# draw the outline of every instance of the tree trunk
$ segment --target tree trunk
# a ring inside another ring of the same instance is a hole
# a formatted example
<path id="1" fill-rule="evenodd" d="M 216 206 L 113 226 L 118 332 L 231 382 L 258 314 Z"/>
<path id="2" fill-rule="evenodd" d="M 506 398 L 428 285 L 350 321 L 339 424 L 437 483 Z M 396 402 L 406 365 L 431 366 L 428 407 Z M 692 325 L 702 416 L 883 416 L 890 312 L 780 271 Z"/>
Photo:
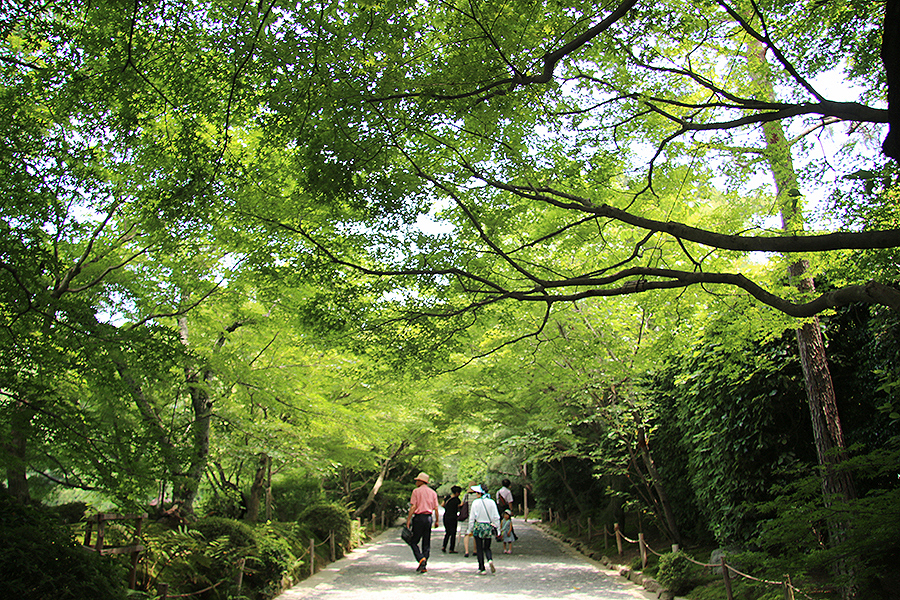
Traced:
<path id="1" fill-rule="evenodd" d="M 885 4 L 885 15 L 882 32 L 882 43 L 880 51 L 888 86 L 888 109 L 889 131 L 883 143 L 882 148 L 885 155 L 896 160 L 900 160 L 900 50 L 900 0 L 887 0 Z"/>
<path id="2" fill-rule="evenodd" d="M 259 462 L 251 488 L 247 504 L 247 511 L 245 516 L 245 520 L 251 523 L 255 523 L 258 521 L 262 495 L 265 488 L 266 476 L 269 465 L 269 456 L 265 453 L 260 453 L 259 458 Z"/>
<path id="3" fill-rule="evenodd" d="M 587 513 L 587 508 L 582 502 L 578 493 L 573 488 L 567 477 L 565 464 L 564 460 L 546 461 L 545 465 L 551 469 L 558 477 L 560 481 L 568 492 L 573 501 L 576 506 L 579 513 Z M 558 467 L 554 466 L 554 463 L 559 466 Z"/>
<path id="4" fill-rule="evenodd" d="M 358 518 L 363 515 L 365 510 L 374 502 L 375 497 L 380 489 L 392 465 L 397 458 L 408 445 L 408 441 L 402 441 L 396 450 L 389 455 L 381 464 L 378 476 L 376 478 L 375 482 L 369 492 L 365 501 L 353 512 L 353 518 Z"/>
<path id="5" fill-rule="evenodd" d="M 192 367 L 186 366 L 184 370 L 186 379 L 190 392 L 193 420 L 191 427 L 192 441 L 189 466 L 186 474 L 176 482 L 174 492 L 174 501 L 181 505 L 182 516 L 193 515 L 193 506 L 200 482 L 208 463 L 212 412 L 213 403 L 209 396 L 208 385 L 212 377 L 212 371 L 208 369 L 202 372 L 195 371 Z M 186 317 L 179 317 L 178 322 L 182 342 L 188 346 L 188 330 Z M 224 332 L 217 341 L 217 346 L 224 344 Z M 226 331 L 234 331 L 236 325 Z"/>
<path id="6" fill-rule="evenodd" d="M 637 430 L 637 445 L 643 462 L 648 472 L 650 480 L 658 501 L 663 511 L 669 533 L 676 544 L 683 545 L 683 541 L 671 506 L 652 457 L 646 437 L 644 425 L 638 425 Z"/>
<path id="7" fill-rule="evenodd" d="M 796 330 L 796 336 L 814 434 L 814 440 L 819 464 L 825 468 L 822 483 L 825 506 L 830 506 L 834 498 L 852 499 L 855 495 L 852 476 L 847 469 L 841 469 L 840 465 L 847 457 L 832 379 L 830 375 L 824 343 L 818 318 L 814 316 Z M 788 141 L 780 121 L 773 121 L 762 125 L 766 146 L 765 155 L 775 180 L 778 205 L 780 209 L 783 229 L 787 233 L 799 234 L 803 229 L 804 218 L 797 181 Z M 766 58 L 766 47 L 753 37 L 748 43 L 751 70 L 762 99 L 774 101 L 775 95 Z M 807 275 L 808 261 L 800 260 L 789 266 L 789 273 L 793 285 L 803 292 L 815 291 L 814 281 Z M 844 539 L 849 523 L 829 522 L 830 543 L 837 544 Z M 834 567 L 839 576 L 849 576 L 852 581 L 853 569 L 842 558 Z M 856 597 L 856 586 L 852 582 L 843 589 L 842 596 L 846 600 Z"/>
<path id="8" fill-rule="evenodd" d="M 33 411 L 18 400 L 12 408 L 11 428 L 9 439 L 3 443 L 4 449 L 8 456 L 7 463 L 7 489 L 10 495 L 22 503 L 27 503 L 31 500 L 27 472 L 27 443 Z"/>
<path id="9" fill-rule="evenodd" d="M 176 490 L 176 501 L 181 505 L 183 516 L 193 514 L 193 506 L 201 479 L 206 468 L 209 454 L 210 427 L 212 411 L 212 403 L 205 388 L 196 387 L 196 378 L 192 378 L 192 374 L 188 373 L 189 386 L 193 382 L 195 386 L 191 388 L 191 401 L 194 417 L 191 427 L 192 433 L 191 458 L 187 473 L 178 483 Z"/>

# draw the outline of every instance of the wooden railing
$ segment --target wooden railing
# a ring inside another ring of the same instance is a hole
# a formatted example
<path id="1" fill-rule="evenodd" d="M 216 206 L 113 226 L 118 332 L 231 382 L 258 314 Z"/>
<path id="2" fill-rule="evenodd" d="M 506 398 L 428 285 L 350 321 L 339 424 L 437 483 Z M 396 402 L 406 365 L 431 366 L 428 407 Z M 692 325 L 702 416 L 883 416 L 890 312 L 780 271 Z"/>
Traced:
<path id="1" fill-rule="evenodd" d="M 140 540 L 144 520 L 148 517 L 147 513 L 134 514 L 99 513 L 87 519 L 84 543 L 85 547 L 102 555 L 121 554 L 131 554 L 131 564 L 128 583 L 129 589 L 135 589 L 137 565 L 140 553 L 144 551 L 144 547 Z M 131 544 L 123 546 L 105 546 L 106 524 L 114 521 L 134 521 L 135 529 Z M 96 524 L 96 538 L 92 543 L 93 529 Z"/>

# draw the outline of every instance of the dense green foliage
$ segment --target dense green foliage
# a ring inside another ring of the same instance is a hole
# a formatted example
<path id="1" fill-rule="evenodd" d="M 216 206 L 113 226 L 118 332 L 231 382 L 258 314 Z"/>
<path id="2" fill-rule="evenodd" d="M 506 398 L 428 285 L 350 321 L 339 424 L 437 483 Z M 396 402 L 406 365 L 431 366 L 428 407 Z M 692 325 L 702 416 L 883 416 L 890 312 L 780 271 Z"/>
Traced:
<path id="1" fill-rule="evenodd" d="M 795 569 L 798 577 L 840 585 L 845 555 L 878 594 L 879 573 L 898 556 L 896 455 L 900 441 L 900 214 L 898 166 L 881 155 L 888 81 L 880 60 L 881 6 L 857 2 L 564 2 L 533 0 L 246 2 L 203 0 L 123 4 L 114 0 L 10 1 L 0 17 L 0 462 L 6 480 L 3 498 L 152 513 L 141 589 L 163 582 L 213 598 L 243 593 L 265 599 L 301 573 L 307 541 L 337 533 L 340 552 L 350 545 L 353 518 L 402 517 L 415 473 L 425 469 L 441 489 L 478 480 L 494 491 L 504 477 L 540 511 L 653 533 L 662 542 L 767 550 L 760 569 Z M 837 461 L 855 480 L 856 497 L 823 498 L 820 444 L 811 422 L 810 377 L 796 348 L 795 329 L 808 323 L 825 332 L 820 365 L 827 364 L 849 453 Z M 786 270 L 805 263 L 816 289 L 798 287 Z M 85 563 L 85 579 L 105 587 L 105 566 Z"/>
<path id="2" fill-rule="evenodd" d="M 319 539 L 327 539 L 333 534 L 338 555 L 342 556 L 344 551 L 350 547 L 351 535 L 350 517 L 346 508 L 334 503 L 320 503 L 311 505 L 304 509 L 299 518 L 301 523 L 316 534 Z"/>
<path id="3" fill-rule="evenodd" d="M 73 537 L 69 528 L 59 522 L 54 512 L 32 507 L 24 507 L 4 494 L 0 494 L 0 597 L 29 599 L 58 598 L 66 600 L 86 600 L 100 598 L 114 600 L 126 598 L 126 574 L 121 565 L 84 549 Z"/>
<path id="4" fill-rule="evenodd" d="M 699 569 L 695 564 L 693 564 L 683 552 L 671 552 L 662 555 L 659 560 L 658 579 L 667 589 L 676 595 L 681 595 L 695 587 L 697 574 Z"/>

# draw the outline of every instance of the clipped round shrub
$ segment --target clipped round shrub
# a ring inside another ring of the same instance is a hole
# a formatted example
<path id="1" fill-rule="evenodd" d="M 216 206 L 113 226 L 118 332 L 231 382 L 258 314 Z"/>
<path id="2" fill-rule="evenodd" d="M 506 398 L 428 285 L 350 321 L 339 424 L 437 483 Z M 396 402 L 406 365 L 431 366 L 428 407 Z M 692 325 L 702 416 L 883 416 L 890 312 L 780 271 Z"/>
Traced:
<path id="1" fill-rule="evenodd" d="M 192 527 L 200 532 L 208 542 L 221 538 L 227 538 L 230 545 L 237 548 L 255 547 L 256 542 L 253 528 L 247 524 L 239 521 L 222 517 L 205 517 L 197 521 Z"/>
<path id="2" fill-rule="evenodd" d="M 301 513 L 298 523 L 309 528 L 320 541 L 325 541 L 333 531 L 335 537 L 335 541 L 339 554 L 343 555 L 343 549 L 349 548 L 351 536 L 351 528 L 349 512 L 347 508 L 339 504 L 333 503 L 319 503 L 310 506 Z"/>
<path id="3" fill-rule="evenodd" d="M 693 566 L 685 553 L 679 551 L 663 554 L 659 559 L 659 567 L 657 575 L 657 580 L 668 590 L 676 595 L 682 595 L 690 590 L 694 587 Z"/>
<path id="4" fill-rule="evenodd" d="M 86 549 L 74 540 L 70 531 L 58 522 L 58 515 L 37 506 L 24 506 L 0 490 L 0 598 L 52 598 L 56 600 L 95 600 L 99 598 L 111 600 L 125 600 L 127 593 L 126 586 L 127 574 L 122 564 L 113 557 L 102 557 Z"/>

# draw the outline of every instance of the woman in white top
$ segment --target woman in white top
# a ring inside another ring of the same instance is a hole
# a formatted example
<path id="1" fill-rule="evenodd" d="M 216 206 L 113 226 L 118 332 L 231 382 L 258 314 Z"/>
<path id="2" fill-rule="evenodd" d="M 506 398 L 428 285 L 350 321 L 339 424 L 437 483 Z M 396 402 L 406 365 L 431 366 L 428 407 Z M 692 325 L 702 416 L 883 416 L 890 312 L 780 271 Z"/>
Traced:
<path id="1" fill-rule="evenodd" d="M 485 492 L 480 485 L 472 485 L 469 490 L 477 496 L 471 504 L 467 532 L 473 534 L 476 549 L 480 575 L 485 574 L 485 558 L 487 558 L 492 574 L 496 571 L 492 558 L 491 546 L 492 532 L 492 526 L 498 530 L 500 525 L 500 516 L 496 503 L 491 499 L 485 496 Z"/>

